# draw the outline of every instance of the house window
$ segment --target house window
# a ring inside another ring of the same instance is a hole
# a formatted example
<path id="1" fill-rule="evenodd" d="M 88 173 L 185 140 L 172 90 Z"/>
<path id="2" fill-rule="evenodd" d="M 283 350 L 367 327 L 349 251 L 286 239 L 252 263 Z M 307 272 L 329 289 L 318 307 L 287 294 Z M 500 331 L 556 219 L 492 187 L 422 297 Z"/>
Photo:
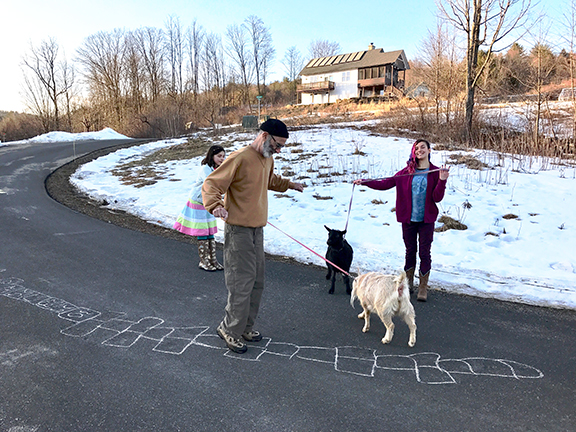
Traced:
<path id="1" fill-rule="evenodd" d="M 351 77 L 350 79 L 350 71 L 347 71 L 342 73 L 342 80 L 343 82 L 350 81 Z"/>

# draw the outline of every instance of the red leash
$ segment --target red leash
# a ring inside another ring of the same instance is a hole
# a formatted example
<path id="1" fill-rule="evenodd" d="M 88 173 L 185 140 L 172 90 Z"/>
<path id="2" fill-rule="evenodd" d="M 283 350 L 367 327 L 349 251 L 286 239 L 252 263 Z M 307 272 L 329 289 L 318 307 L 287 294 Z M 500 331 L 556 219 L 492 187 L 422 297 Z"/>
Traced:
<path id="1" fill-rule="evenodd" d="M 341 272 L 345 274 L 354 279 L 354 277 L 333 263 L 310 248 L 294 238 L 280 229 L 271 223 L 269 221 L 268 224 L 276 229 L 297 243 L 323 260 L 330 264 Z"/>

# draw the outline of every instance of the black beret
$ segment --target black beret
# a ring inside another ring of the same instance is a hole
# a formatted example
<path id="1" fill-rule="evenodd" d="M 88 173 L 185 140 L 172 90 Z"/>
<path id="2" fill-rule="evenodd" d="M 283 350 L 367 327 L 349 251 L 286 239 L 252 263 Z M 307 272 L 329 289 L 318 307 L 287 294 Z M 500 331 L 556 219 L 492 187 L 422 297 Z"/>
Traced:
<path id="1" fill-rule="evenodd" d="M 269 119 L 261 124 L 260 129 L 263 131 L 267 132 L 271 135 L 279 137 L 288 138 L 289 134 L 286 125 L 282 121 L 275 119 Z"/>

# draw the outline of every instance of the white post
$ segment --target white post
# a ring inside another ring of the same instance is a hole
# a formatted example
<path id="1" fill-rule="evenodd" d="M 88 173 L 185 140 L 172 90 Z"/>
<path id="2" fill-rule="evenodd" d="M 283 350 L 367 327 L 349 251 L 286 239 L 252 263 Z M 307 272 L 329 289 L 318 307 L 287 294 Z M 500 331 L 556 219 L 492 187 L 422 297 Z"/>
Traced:
<path id="1" fill-rule="evenodd" d="M 262 95 L 258 95 L 256 96 L 258 100 L 258 125 L 260 125 L 260 116 L 261 118 L 260 111 L 260 102 L 263 96 Z"/>

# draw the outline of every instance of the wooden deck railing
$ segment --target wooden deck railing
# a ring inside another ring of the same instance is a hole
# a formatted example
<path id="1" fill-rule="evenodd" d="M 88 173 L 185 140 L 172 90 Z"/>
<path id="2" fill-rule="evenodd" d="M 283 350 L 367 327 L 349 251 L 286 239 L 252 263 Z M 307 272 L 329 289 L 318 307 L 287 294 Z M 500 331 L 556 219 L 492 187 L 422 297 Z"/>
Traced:
<path id="1" fill-rule="evenodd" d="M 308 92 L 329 91 L 334 90 L 335 86 L 334 81 L 319 81 L 321 82 L 308 83 L 304 83 L 297 86 L 297 92 Z"/>

